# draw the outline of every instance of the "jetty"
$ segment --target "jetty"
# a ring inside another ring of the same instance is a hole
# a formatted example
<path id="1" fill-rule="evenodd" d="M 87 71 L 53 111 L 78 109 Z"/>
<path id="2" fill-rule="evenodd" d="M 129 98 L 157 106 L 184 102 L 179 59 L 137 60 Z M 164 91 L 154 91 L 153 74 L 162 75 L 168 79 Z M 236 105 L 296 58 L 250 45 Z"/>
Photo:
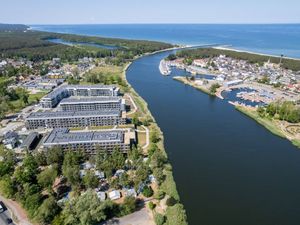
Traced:
<path id="1" fill-rule="evenodd" d="M 161 74 L 166 76 L 170 75 L 171 71 L 171 69 L 167 62 L 163 59 L 163 60 L 160 61 L 159 68 Z"/>

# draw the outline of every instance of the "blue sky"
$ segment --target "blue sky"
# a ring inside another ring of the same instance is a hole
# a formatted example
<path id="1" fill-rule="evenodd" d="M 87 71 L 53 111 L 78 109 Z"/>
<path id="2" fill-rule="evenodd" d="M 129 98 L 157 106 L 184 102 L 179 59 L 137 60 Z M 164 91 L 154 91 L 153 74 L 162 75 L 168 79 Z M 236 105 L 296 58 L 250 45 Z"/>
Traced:
<path id="1" fill-rule="evenodd" d="M 129 23 L 300 23 L 300 0 L 199 0 L 102 0 L 0 0 L 0 23 L 50 24 L 84 24 Z"/>

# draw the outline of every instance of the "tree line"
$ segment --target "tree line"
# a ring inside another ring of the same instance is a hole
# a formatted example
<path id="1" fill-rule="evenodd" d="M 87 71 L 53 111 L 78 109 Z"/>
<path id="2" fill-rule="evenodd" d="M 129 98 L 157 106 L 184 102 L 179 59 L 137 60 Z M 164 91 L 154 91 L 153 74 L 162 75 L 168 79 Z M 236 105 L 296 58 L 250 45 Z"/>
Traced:
<path id="1" fill-rule="evenodd" d="M 201 58 L 209 58 L 216 57 L 220 55 L 225 55 L 232 58 L 241 60 L 245 60 L 249 62 L 250 63 L 257 63 L 261 65 L 269 60 L 270 60 L 271 63 L 279 64 L 281 62 L 281 66 L 286 69 L 289 69 L 295 71 L 300 71 L 300 65 L 299 60 L 296 60 L 284 58 L 281 60 L 280 57 L 274 57 L 255 54 L 243 52 L 239 52 L 235 51 L 219 49 L 209 48 L 200 48 L 196 49 L 191 49 L 179 51 L 176 53 L 176 57 L 185 58 L 190 61 Z M 174 56 L 171 57 L 174 58 Z"/>

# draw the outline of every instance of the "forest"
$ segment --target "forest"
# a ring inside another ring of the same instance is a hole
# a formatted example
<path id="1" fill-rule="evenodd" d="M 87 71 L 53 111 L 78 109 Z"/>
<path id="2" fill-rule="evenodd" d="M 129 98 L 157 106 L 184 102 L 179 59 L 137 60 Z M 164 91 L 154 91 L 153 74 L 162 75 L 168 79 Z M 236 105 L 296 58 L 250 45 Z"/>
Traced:
<path id="1" fill-rule="evenodd" d="M 128 61 L 139 55 L 165 49 L 174 47 L 170 44 L 152 41 L 132 40 L 119 39 L 84 36 L 67 34 L 63 34 L 35 31 L 28 30 L 26 31 L 11 31 L 9 32 L 0 30 L 0 58 L 5 58 L 22 57 L 34 61 L 48 60 L 57 57 L 67 61 L 76 61 L 80 58 L 85 57 L 111 57 L 115 59 L 116 64 Z M 69 46 L 50 42 L 49 39 L 54 39 L 57 38 L 67 41 L 72 41 L 72 42 L 108 45 L 121 47 L 113 50 L 89 47 L 85 47 L 81 45 Z"/>
<path id="2" fill-rule="evenodd" d="M 176 56 L 179 57 L 187 58 L 191 59 L 204 58 L 216 57 L 220 55 L 225 55 L 229 57 L 242 60 L 246 60 L 250 63 L 257 63 L 261 64 L 270 60 L 271 64 L 272 63 L 280 64 L 280 57 L 274 57 L 268 56 L 249 53 L 244 52 L 240 52 L 228 50 L 209 48 L 197 48 L 199 49 L 194 49 L 184 50 L 177 52 Z M 286 69 L 289 69 L 295 71 L 300 71 L 300 64 L 299 60 L 298 60 L 283 58 L 282 60 L 282 64 L 281 66 Z"/>

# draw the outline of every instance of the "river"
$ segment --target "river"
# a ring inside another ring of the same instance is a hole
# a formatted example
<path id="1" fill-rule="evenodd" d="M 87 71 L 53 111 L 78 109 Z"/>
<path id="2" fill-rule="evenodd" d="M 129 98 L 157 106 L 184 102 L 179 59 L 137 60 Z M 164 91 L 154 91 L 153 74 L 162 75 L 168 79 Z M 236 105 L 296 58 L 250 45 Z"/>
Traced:
<path id="1" fill-rule="evenodd" d="M 167 56 L 171 52 L 165 52 L 141 58 L 132 63 L 127 72 L 127 80 L 139 94 L 148 102 L 150 110 L 164 133 L 166 150 L 172 165 L 175 179 L 182 202 L 186 208 L 189 224 L 194 225 L 300 225 L 300 151 L 288 141 L 279 137 L 275 136 L 251 119 L 240 113 L 225 101 L 209 96 L 191 87 L 173 80 L 172 76 L 166 77 L 161 75 L 158 68 L 159 63 L 162 58 Z"/>

